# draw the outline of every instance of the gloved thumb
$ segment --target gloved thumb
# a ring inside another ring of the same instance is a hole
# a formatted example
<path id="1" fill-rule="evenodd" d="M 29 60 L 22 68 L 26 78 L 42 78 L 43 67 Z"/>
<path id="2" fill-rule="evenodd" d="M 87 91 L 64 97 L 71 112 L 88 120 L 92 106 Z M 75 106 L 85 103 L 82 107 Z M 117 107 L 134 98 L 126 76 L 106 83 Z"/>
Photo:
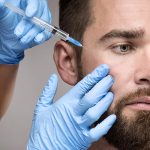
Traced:
<path id="1" fill-rule="evenodd" d="M 53 103 L 53 99 L 55 95 L 57 89 L 58 79 L 56 74 L 52 74 L 48 81 L 48 82 L 44 88 L 41 95 L 38 100 L 37 105 L 36 103 L 35 113 L 37 114 L 39 112 L 44 110 Z"/>

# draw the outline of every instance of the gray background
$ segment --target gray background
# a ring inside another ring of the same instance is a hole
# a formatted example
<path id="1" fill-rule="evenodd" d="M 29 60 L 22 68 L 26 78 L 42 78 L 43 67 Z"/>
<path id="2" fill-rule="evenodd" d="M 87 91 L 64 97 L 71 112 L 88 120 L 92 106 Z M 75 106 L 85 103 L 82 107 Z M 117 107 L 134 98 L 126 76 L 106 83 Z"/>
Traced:
<path id="1" fill-rule="evenodd" d="M 0 150 L 21 150 L 25 149 L 31 124 L 32 116 L 35 104 L 36 104 L 37 99 L 40 94 L 43 87 L 52 73 L 57 73 L 55 65 L 53 59 L 53 49 L 55 42 L 59 39 L 54 38 L 39 46 L 33 48 L 26 51 L 26 55 L 25 59 L 21 62 L 18 74 L 17 79 L 14 95 L 12 99 L 12 101 L 7 112 L 0 123 Z M 56 25 L 58 25 L 58 1 L 60 0 L 48 0 L 49 5 L 52 13 L 52 23 Z M 59 81 L 59 86 L 57 94 L 57 98 L 64 94 L 70 87 L 60 80 Z"/>

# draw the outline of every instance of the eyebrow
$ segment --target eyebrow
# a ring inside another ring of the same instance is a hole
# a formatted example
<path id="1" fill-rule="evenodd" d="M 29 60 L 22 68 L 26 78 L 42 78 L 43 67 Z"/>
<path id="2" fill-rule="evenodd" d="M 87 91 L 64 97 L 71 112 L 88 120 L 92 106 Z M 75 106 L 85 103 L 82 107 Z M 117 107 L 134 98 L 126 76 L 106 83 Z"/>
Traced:
<path id="1" fill-rule="evenodd" d="M 108 33 L 104 35 L 100 38 L 100 41 L 103 41 L 116 38 L 119 38 L 132 39 L 142 38 L 144 36 L 145 32 L 143 29 L 138 29 L 140 30 L 135 29 L 137 30 L 133 29 L 135 30 L 112 30 Z"/>

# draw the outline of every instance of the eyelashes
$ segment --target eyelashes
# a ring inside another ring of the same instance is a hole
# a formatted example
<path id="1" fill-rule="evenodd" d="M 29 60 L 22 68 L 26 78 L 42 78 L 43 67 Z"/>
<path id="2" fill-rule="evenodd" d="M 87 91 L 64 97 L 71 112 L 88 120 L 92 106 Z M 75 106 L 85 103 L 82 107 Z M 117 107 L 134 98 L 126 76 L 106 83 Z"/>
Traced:
<path id="1" fill-rule="evenodd" d="M 124 55 L 128 54 L 135 50 L 135 46 L 134 48 L 133 44 L 129 43 L 117 43 L 119 44 L 114 44 L 109 47 L 113 52 L 117 54 Z"/>

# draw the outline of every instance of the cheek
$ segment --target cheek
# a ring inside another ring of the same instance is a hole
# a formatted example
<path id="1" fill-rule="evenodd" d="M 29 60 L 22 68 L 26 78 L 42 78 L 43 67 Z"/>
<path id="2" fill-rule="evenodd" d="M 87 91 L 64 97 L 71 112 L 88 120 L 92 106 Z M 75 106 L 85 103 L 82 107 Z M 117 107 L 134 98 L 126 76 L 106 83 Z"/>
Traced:
<path id="1" fill-rule="evenodd" d="M 131 61 L 126 60 L 125 62 L 124 59 L 115 59 L 111 58 L 106 55 L 103 55 L 101 52 L 101 56 L 95 55 L 92 54 L 87 52 L 88 53 L 83 53 L 82 58 L 82 66 L 83 74 L 84 76 L 91 72 L 92 70 L 101 64 L 106 64 L 110 67 L 110 71 L 109 74 L 112 75 L 115 81 L 111 89 L 111 90 L 114 94 L 114 100 L 111 106 L 110 105 L 110 110 L 114 110 L 117 100 L 124 96 L 125 96 L 125 94 L 129 92 L 133 86 L 132 82 L 133 80 L 133 67 L 130 67 L 134 65 L 135 64 L 131 64 Z"/>
<path id="2" fill-rule="evenodd" d="M 102 61 L 99 60 L 101 59 L 94 58 L 96 57 L 92 54 L 88 53 L 88 51 L 84 51 L 82 54 L 81 62 L 82 66 L 82 71 L 84 76 L 91 72 L 98 66 L 103 63 L 102 62 Z"/>
<path id="3" fill-rule="evenodd" d="M 114 110 L 115 107 L 119 100 L 121 100 L 125 95 L 126 97 L 126 94 L 130 92 L 135 88 L 134 85 L 134 72 L 131 66 L 132 65 L 127 62 L 129 61 L 127 61 L 123 63 L 118 63 L 112 64 L 114 63 L 109 64 L 109 65 L 111 69 L 110 68 L 110 73 L 113 77 L 115 81 L 111 89 L 111 90 L 114 94 L 114 100 L 110 107 L 110 110 Z"/>
<path id="4" fill-rule="evenodd" d="M 133 68 L 135 68 L 135 62 L 133 58 L 130 60 L 129 58 L 124 59 L 123 57 L 114 57 L 114 55 L 109 56 L 111 55 L 108 53 L 104 53 L 96 54 L 85 51 L 82 56 L 82 66 L 83 74 L 84 76 L 91 72 L 92 70 L 101 64 L 106 64 L 110 67 L 110 71 L 109 74 L 112 75 L 115 81 L 111 89 L 111 90 L 114 94 L 114 100 L 110 107 L 110 111 L 114 109 L 118 100 L 123 97 L 133 89 L 134 89 L 134 72 Z"/>

